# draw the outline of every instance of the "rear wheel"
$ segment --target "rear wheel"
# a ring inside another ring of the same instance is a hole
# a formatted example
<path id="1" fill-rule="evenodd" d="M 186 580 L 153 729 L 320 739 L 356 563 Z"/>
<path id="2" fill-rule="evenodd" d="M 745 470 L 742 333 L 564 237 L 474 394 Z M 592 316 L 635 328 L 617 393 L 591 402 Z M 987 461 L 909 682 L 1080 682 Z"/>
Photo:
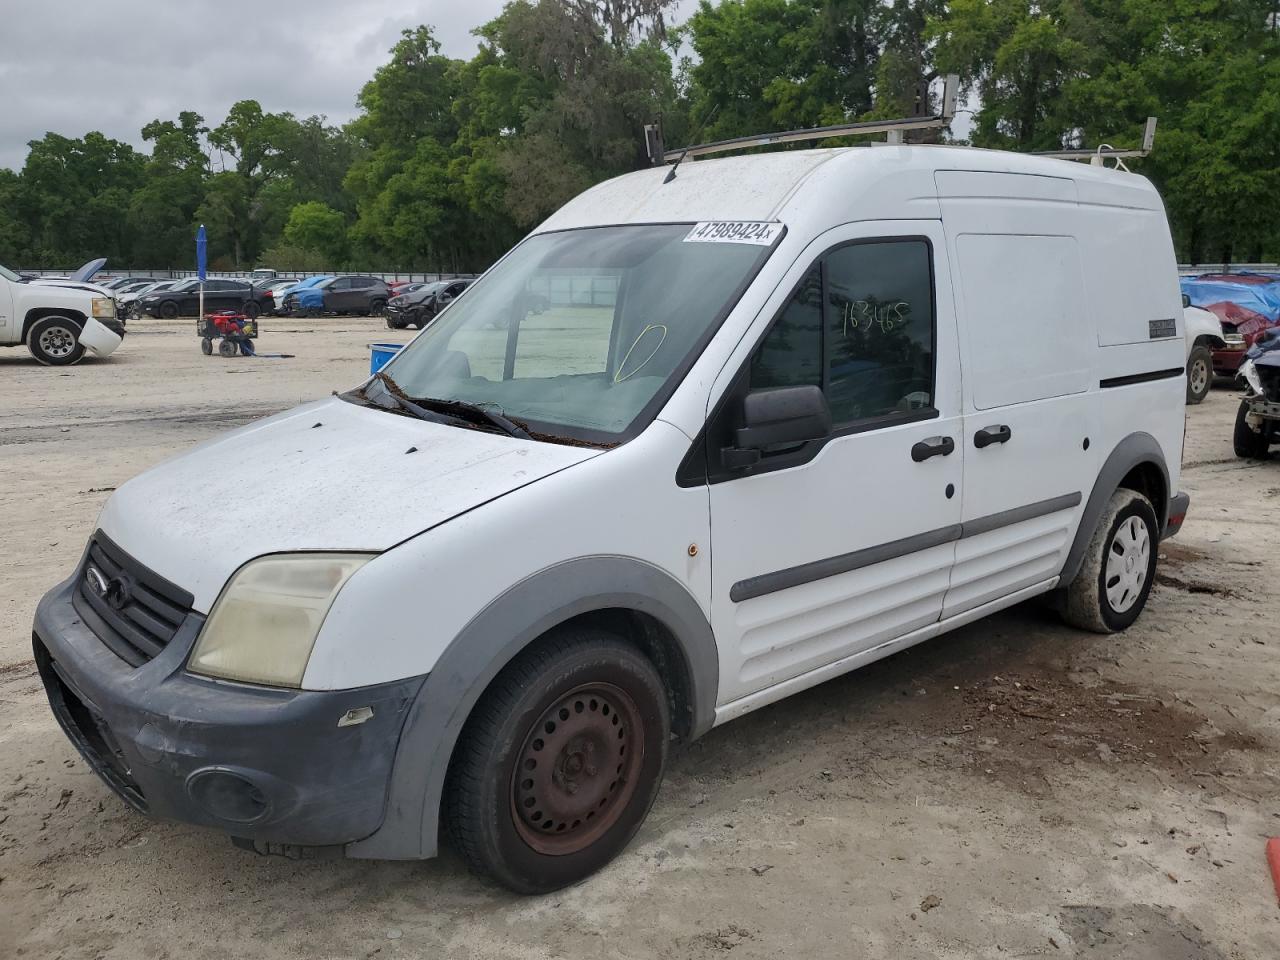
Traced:
<path id="1" fill-rule="evenodd" d="M 551 638 L 520 655 L 495 679 L 468 721 L 451 766 L 446 797 L 449 834 L 472 869 L 519 893 L 549 893 L 591 875 L 615 857 L 635 834 L 656 797 L 664 768 L 670 724 L 665 688 L 652 663 L 635 648 L 603 630 L 580 630 Z"/>
<path id="2" fill-rule="evenodd" d="M 1212 356 L 1208 348 L 1202 345 L 1195 346 L 1189 355 L 1186 371 L 1187 381 L 1186 404 L 1198 404 L 1202 402 L 1209 392 L 1213 379 Z"/>
<path id="3" fill-rule="evenodd" d="M 67 317 L 52 316 L 38 320 L 28 331 L 27 344 L 30 353 L 41 364 L 54 366 L 75 364 L 84 356 L 84 349 L 79 340 L 80 326 Z"/>
<path id="4" fill-rule="evenodd" d="M 374 299 L 369 306 L 369 316 L 381 316 L 385 312 L 386 306 L 386 300 L 382 299 Z"/>
<path id="5" fill-rule="evenodd" d="M 1098 521 L 1078 573 L 1066 589 L 1062 608 L 1064 619 L 1076 627 L 1100 633 L 1110 633 L 1127 629 L 1142 612 L 1154 581 L 1159 539 L 1158 521 L 1152 503 L 1138 491 L 1122 488 L 1113 494 Z"/>
<path id="6" fill-rule="evenodd" d="M 257 301 L 249 300 L 244 303 L 242 307 L 242 312 L 248 319 L 255 319 L 261 314 L 261 306 Z"/>
<path id="7" fill-rule="evenodd" d="M 219 343 L 218 350 L 220 356 L 226 358 L 235 356 L 237 352 L 237 345 L 232 341 L 224 339 Z"/>
<path id="8" fill-rule="evenodd" d="M 211 338 L 206 337 L 201 339 L 201 349 L 203 354 L 207 356 L 211 355 L 213 351 L 213 342 Z"/>
<path id="9" fill-rule="evenodd" d="M 1233 449 L 1238 457 L 1248 459 L 1262 459 L 1267 457 L 1270 443 L 1264 422 L 1261 430 L 1256 430 L 1248 423 L 1249 399 L 1241 400 L 1235 422 L 1233 436 Z"/>

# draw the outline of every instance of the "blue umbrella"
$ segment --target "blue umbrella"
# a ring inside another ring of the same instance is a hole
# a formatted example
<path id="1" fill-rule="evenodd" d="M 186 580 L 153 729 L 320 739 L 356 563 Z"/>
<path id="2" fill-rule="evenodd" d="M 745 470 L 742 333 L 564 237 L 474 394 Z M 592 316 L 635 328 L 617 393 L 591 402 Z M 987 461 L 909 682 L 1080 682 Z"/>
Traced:
<path id="1" fill-rule="evenodd" d="M 202 223 L 198 230 L 196 241 L 196 253 L 198 276 L 203 283 L 207 278 L 207 237 L 205 227 Z"/>

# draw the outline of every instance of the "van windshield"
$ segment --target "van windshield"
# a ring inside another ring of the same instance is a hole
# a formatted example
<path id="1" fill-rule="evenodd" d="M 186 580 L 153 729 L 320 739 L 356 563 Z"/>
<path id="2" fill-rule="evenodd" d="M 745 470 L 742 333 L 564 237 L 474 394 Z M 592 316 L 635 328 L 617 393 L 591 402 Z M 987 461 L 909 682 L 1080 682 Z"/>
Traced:
<path id="1" fill-rule="evenodd" d="M 772 243 L 694 241 L 695 224 L 598 227 L 543 234 L 528 238 L 455 302 L 384 369 L 408 397 L 458 401 L 483 406 L 543 433 L 601 443 L 615 443 L 639 432 L 655 415 L 768 256 L 783 232 L 777 227 L 764 232 Z"/>

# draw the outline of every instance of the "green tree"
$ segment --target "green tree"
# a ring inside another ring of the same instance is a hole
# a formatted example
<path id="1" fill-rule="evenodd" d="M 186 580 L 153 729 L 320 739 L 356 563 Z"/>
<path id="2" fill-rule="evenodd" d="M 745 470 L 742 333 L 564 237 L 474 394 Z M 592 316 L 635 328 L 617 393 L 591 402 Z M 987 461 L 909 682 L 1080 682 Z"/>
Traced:
<path id="1" fill-rule="evenodd" d="M 343 214 L 320 201 L 310 201 L 293 206 L 283 232 L 283 239 L 285 243 L 298 249 L 319 255 L 326 262 L 326 268 L 333 268 L 346 259 L 347 251 L 347 223 Z"/>

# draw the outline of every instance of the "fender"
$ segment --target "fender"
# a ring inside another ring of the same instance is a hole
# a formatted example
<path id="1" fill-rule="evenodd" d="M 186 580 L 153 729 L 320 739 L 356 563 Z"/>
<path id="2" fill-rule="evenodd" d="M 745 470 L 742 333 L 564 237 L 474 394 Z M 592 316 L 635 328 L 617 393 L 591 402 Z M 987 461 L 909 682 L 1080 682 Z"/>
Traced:
<path id="1" fill-rule="evenodd" d="M 410 710 L 398 743 L 383 824 L 373 835 L 345 847 L 348 858 L 415 859 L 435 856 L 445 778 L 453 750 L 471 711 L 493 678 L 524 648 L 551 629 L 583 613 L 616 607 L 652 615 L 675 636 L 689 681 L 692 716 L 690 740 L 712 727 L 718 690 L 718 652 L 711 627 L 696 600 L 684 585 L 653 565 L 625 556 L 595 556 L 575 559 L 552 566 L 517 583 L 481 610 L 447 647 L 427 677 Z"/>
<path id="2" fill-rule="evenodd" d="M 1154 437 L 1144 432 L 1135 432 L 1124 438 L 1114 449 L 1100 468 L 1091 493 L 1083 511 L 1076 535 L 1064 565 L 1059 582 L 1063 586 L 1071 582 L 1079 571 L 1088 545 L 1099 518 L 1113 493 L 1119 488 L 1121 480 L 1135 467 L 1147 463 L 1156 465 L 1162 474 L 1166 495 L 1164 504 L 1156 505 L 1159 531 L 1165 530 L 1168 518 L 1168 502 L 1173 493 L 1170 489 L 1169 473 L 1162 449 Z"/>

